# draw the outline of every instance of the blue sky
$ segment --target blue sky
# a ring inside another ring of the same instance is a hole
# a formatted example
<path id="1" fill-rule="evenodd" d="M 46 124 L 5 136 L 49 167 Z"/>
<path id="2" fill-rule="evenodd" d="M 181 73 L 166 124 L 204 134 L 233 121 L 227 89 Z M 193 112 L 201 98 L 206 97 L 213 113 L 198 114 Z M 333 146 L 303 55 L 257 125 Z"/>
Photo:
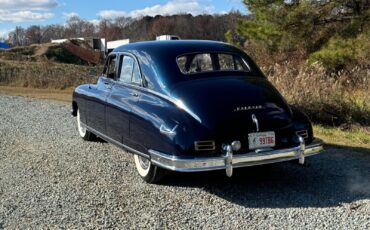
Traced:
<path id="1" fill-rule="evenodd" d="M 72 0 L 0 0 L 0 37 L 4 37 L 8 32 L 18 26 L 26 27 L 32 25 L 63 24 L 70 16 L 77 15 L 84 19 L 89 20 L 93 22 L 100 18 L 112 18 L 120 16 L 125 16 L 138 17 L 148 15 L 154 16 L 158 14 L 163 15 L 169 15 L 179 13 L 191 13 L 195 15 L 205 13 L 225 13 L 231 10 L 238 10 L 246 14 L 246 9 L 241 0 L 90 0 L 86 1 Z"/>

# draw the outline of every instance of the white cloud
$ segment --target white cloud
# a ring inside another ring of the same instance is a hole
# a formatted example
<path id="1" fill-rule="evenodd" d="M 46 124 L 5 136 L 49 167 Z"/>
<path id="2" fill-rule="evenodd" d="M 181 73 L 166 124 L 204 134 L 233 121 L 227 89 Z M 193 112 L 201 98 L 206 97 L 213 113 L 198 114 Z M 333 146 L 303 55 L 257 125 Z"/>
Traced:
<path id="1" fill-rule="evenodd" d="M 79 14 L 76 12 L 70 12 L 68 13 L 64 12 L 63 15 L 67 18 L 75 17 L 79 17 Z"/>
<path id="2" fill-rule="evenodd" d="M 105 18 L 115 18 L 124 16 L 128 16 L 128 13 L 124 11 L 108 10 L 102 10 L 104 11 L 100 11 L 97 15 L 100 17 Z"/>
<path id="3" fill-rule="evenodd" d="M 48 19 L 53 17 L 55 15 L 52 13 L 43 13 L 28 11 L 16 11 L 0 10 L 0 22 L 21 22 L 34 21 L 38 21 Z"/>
<path id="4" fill-rule="evenodd" d="M 55 15 L 48 11 L 58 6 L 58 2 L 55 0 L 0 0 L 0 22 L 10 22 L 17 23 L 24 22 L 39 21 L 51 18 Z"/>
<path id="5" fill-rule="evenodd" d="M 93 20 L 90 20 L 88 21 L 96 26 L 99 25 L 100 21 L 101 20 L 95 19 L 91 19 Z"/>
<path id="6" fill-rule="evenodd" d="M 0 5 L 3 11 L 4 10 L 46 10 L 54 8 L 58 6 L 58 2 L 55 0 L 0 0 Z"/>
<path id="7" fill-rule="evenodd" d="M 171 15 L 183 13 L 189 13 L 195 15 L 206 13 L 215 13 L 215 7 L 203 1 L 197 0 L 174 0 L 166 3 L 167 4 L 160 5 L 160 4 L 145 8 L 136 10 L 129 12 L 112 10 L 108 10 L 100 11 L 97 15 L 103 18 L 114 18 L 123 16 L 127 17 L 131 17 L 135 18 L 143 16 L 167 15 Z"/>

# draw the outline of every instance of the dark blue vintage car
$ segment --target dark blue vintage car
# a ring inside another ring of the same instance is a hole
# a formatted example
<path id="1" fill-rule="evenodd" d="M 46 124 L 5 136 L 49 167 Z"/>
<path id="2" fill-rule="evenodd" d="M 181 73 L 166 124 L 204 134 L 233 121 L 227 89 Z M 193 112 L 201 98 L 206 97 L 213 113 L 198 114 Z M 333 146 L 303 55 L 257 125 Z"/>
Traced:
<path id="1" fill-rule="evenodd" d="M 77 117 L 79 135 L 86 140 L 91 140 L 97 136 L 134 154 L 136 167 L 141 177 L 149 183 L 158 182 L 167 171 L 193 172 L 225 169 L 228 176 L 232 176 L 233 168 L 259 165 L 292 160 L 297 160 L 303 165 L 305 157 L 319 153 L 323 148 L 320 140 L 314 138 L 311 124 L 307 116 L 290 106 L 266 78 L 249 56 L 242 51 L 226 43 L 207 41 L 164 41 L 142 42 L 125 45 L 114 50 L 107 58 L 103 74 L 98 80 L 97 84 L 88 84 L 77 87 L 73 95 L 72 114 Z"/>

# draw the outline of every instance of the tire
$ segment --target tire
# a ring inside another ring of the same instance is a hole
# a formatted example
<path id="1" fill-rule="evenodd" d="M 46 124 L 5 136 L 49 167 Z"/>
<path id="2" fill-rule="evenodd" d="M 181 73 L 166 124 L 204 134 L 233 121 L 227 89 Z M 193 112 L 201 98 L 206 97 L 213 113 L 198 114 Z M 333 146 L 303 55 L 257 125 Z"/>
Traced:
<path id="1" fill-rule="evenodd" d="M 82 124 L 80 116 L 80 110 L 77 110 L 77 126 L 79 134 L 81 138 L 87 141 L 91 141 L 95 139 L 95 135 L 86 129 L 86 127 L 83 127 Z"/>
<path id="2" fill-rule="evenodd" d="M 134 158 L 135 164 L 137 171 L 143 180 L 151 184 L 156 184 L 160 182 L 163 178 L 165 174 L 165 170 L 159 167 L 154 165 L 147 159 L 138 155 L 134 154 Z"/>

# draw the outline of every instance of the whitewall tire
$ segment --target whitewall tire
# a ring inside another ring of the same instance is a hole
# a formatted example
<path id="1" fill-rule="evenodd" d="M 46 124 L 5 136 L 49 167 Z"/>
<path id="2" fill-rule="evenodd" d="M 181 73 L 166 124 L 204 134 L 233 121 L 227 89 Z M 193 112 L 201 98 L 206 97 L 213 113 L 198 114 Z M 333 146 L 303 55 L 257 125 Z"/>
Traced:
<path id="1" fill-rule="evenodd" d="M 86 128 L 82 123 L 81 121 L 80 110 L 77 110 L 77 126 L 80 137 L 85 140 L 89 141 L 93 140 L 95 136 L 90 132 L 86 129 Z"/>
<path id="2" fill-rule="evenodd" d="M 163 177 L 165 173 L 164 169 L 158 167 L 152 164 L 150 160 L 135 154 L 134 153 L 134 158 L 135 164 L 137 171 L 142 178 L 144 180 L 149 183 L 153 183 L 154 184 L 160 182 L 160 180 L 164 178 Z"/>

